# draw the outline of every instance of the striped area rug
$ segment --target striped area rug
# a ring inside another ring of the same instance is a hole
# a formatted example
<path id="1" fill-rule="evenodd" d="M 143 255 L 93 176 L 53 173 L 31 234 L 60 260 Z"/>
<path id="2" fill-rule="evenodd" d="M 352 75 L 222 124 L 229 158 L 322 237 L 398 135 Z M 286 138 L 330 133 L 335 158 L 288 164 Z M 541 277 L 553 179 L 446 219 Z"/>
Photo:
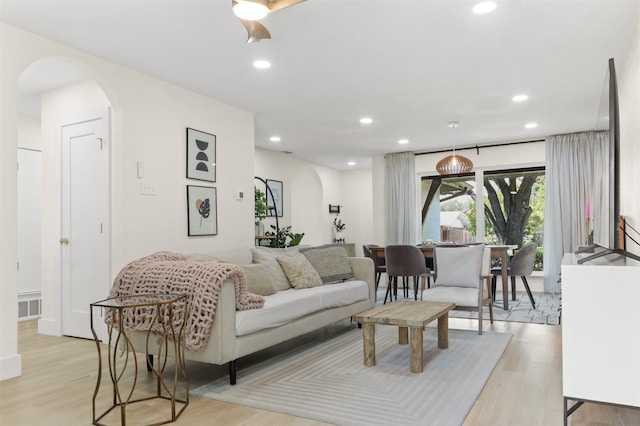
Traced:
<path id="1" fill-rule="evenodd" d="M 461 425 L 511 338 L 510 334 L 487 332 L 480 336 L 474 331 L 449 330 L 449 349 L 438 349 L 437 344 L 437 329 L 428 326 L 424 332 L 424 372 L 416 374 L 409 372 L 409 345 L 397 345 L 397 327 L 376 326 L 376 367 L 363 366 L 362 331 L 355 328 L 321 343 L 305 346 L 241 370 L 237 385 L 231 386 L 225 377 L 193 390 L 193 394 L 227 402 L 301 417 L 338 425 Z"/>

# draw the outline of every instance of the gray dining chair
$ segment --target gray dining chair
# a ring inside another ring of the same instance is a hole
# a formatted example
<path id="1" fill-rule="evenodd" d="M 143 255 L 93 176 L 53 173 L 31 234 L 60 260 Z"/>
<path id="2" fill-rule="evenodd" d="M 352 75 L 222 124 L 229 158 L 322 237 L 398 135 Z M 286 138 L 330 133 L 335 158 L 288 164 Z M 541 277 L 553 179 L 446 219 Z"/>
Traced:
<path id="1" fill-rule="evenodd" d="M 507 273 L 511 281 L 511 289 L 512 295 L 515 301 L 516 289 L 516 277 L 520 275 L 532 306 L 534 309 L 536 308 L 535 301 L 526 278 L 532 274 L 537 250 L 537 244 L 532 242 L 517 250 L 511 259 L 507 271 Z M 493 275 L 492 282 L 492 293 L 495 300 L 495 293 L 497 280 L 497 276 L 502 274 L 500 268 L 495 268 L 491 271 Z M 507 295 L 503 295 L 503 297 L 508 297 Z"/>
<path id="2" fill-rule="evenodd" d="M 414 299 L 417 300 L 418 288 L 418 279 L 421 278 L 424 282 L 428 278 L 427 274 L 431 272 L 427 267 L 424 255 L 418 247 L 411 245 L 390 245 L 385 247 L 386 272 L 388 277 L 388 285 L 383 304 L 387 302 L 387 295 L 391 301 L 394 295 L 397 300 L 397 281 L 398 277 L 403 277 L 403 287 L 405 297 L 408 297 L 408 287 L 407 283 L 409 277 L 413 278 L 414 292 Z"/>

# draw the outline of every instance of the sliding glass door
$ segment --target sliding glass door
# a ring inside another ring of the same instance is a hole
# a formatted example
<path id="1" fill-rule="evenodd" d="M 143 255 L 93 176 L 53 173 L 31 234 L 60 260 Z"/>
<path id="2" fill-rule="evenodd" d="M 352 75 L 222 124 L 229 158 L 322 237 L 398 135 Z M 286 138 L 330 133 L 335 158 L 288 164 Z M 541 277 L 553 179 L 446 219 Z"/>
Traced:
<path id="1" fill-rule="evenodd" d="M 540 255 L 535 269 L 541 270 L 543 231 L 545 183 L 545 168 L 529 168 L 525 169 L 490 171 L 485 171 L 479 176 L 481 188 L 477 188 L 478 184 L 475 174 L 460 176 L 439 176 L 423 177 L 421 181 L 422 205 L 422 242 L 456 243 L 460 244 L 481 241 L 496 245 L 513 245 L 519 247 L 533 241 L 538 243 Z M 482 201 L 482 207 L 479 214 L 476 206 L 478 195 Z"/>

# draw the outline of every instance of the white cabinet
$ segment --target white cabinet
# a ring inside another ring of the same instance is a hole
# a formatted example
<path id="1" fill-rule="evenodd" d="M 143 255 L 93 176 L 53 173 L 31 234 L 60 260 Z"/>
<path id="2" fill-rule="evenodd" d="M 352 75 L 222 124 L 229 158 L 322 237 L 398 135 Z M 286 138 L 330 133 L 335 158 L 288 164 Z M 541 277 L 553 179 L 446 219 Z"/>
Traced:
<path id="1" fill-rule="evenodd" d="M 592 401 L 640 407 L 640 262 L 614 255 L 598 258 L 583 264 L 577 264 L 578 259 L 587 255 L 565 254 L 562 264 L 562 325 L 563 393 L 565 400 Z"/>

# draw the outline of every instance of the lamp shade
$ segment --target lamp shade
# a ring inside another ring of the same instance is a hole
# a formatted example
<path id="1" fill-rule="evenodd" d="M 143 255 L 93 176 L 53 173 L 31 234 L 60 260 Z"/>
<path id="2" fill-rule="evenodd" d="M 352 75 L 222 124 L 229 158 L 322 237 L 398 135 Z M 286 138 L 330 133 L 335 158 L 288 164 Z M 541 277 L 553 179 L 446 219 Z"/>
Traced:
<path id="1" fill-rule="evenodd" d="M 442 175 L 456 175 L 460 174 L 469 173 L 473 168 L 473 164 L 471 160 L 463 156 L 455 154 L 451 155 L 444 158 L 437 163 L 436 168 L 437 172 Z"/>

